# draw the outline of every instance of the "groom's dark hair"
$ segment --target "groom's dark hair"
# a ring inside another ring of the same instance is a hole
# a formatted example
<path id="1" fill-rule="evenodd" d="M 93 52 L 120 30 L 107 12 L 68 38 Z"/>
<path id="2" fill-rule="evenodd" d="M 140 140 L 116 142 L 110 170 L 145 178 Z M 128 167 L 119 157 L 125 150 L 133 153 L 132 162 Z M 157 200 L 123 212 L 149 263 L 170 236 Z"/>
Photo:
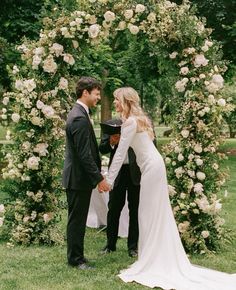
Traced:
<path id="1" fill-rule="evenodd" d="M 90 77 L 86 77 L 84 76 L 79 79 L 76 85 L 76 97 L 79 98 L 82 96 L 84 90 L 86 90 L 90 93 L 93 89 L 96 89 L 101 90 L 101 84 L 97 79 Z"/>

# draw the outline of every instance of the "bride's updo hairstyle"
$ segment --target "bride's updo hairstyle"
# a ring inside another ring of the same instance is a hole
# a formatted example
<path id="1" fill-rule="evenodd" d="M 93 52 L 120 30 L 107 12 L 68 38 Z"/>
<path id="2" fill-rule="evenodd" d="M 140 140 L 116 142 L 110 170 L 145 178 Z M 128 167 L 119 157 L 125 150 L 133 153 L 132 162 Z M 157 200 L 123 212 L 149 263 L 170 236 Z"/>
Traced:
<path id="1" fill-rule="evenodd" d="M 138 94 L 136 90 L 135 90 L 131 87 L 122 87 L 117 89 L 116 89 L 113 94 L 115 98 L 119 100 L 122 108 L 121 117 L 125 120 L 130 116 L 134 116 L 137 121 L 137 131 L 140 132 L 147 131 L 152 140 L 154 139 L 154 134 L 151 122 L 142 109 L 140 105 L 140 99 Z"/>

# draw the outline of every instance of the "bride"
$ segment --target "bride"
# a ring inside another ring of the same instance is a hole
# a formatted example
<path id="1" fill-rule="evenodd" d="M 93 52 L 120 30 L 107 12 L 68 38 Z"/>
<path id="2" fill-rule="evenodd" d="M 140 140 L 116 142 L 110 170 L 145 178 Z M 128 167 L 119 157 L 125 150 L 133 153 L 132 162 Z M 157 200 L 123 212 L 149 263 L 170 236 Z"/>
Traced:
<path id="1" fill-rule="evenodd" d="M 160 287 L 167 290 L 171 289 L 180 290 L 236 290 L 236 275 L 223 273 L 193 265 L 189 261 L 182 244 L 174 218 L 171 207 L 168 194 L 168 186 L 165 166 L 162 158 L 153 143 L 154 134 L 150 121 L 143 112 L 139 104 L 139 97 L 137 92 L 131 87 L 126 87 L 115 90 L 114 95 L 115 99 L 114 102 L 116 111 L 120 113 L 123 120 L 119 145 L 114 157 L 106 178 L 108 183 L 112 186 L 125 158 L 127 150 L 131 146 L 136 154 L 137 162 L 142 173 L 141 182 L 139 213 L 139 233 L 138 260 L 127 269 L 122 271 L 118 276 L 125 282 L 135 281 L 141 284 L 152 288 L 156 287 Z"/>

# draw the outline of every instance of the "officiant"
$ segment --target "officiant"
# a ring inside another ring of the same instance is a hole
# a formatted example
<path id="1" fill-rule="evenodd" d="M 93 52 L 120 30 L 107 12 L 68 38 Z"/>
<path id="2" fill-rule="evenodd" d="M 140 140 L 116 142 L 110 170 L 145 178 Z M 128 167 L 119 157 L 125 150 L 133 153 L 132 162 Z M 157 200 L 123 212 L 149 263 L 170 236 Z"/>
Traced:
<path id="1" fill-rule="evenodd" d="M 139 231 L 138 228 L 138 215 L 139 197 L 141 173 L 136 161 L 136 157 L 132 148 L 129 148 L 126 158 L 114 183 L 113 189 L 109 192 L 109 196 L 107 220 L 107 242 L 102 252 L 104 254 L 110 253 L 116 251 L 116 246 L 118 237 L 119 219 L 127 197 L 129 213 L 129 221 L 127 245 L 128 249 L 128 253 L 131 258 L 137 256 L 137 247 Z M 99 151 L 103 154 L 110 154 L 109 166 L 111 163 L 119 142 L 122 122 L 120 119 L 112 119 L 100 124 L 101 125 L 102 133 L 101 142 L 99 146 Z"/>

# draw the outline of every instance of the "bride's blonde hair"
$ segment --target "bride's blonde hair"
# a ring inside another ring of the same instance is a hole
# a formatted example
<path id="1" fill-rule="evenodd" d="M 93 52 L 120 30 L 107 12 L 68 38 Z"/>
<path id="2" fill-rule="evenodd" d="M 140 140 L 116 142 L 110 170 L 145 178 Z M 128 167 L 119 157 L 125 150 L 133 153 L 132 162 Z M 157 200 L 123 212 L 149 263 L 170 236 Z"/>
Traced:
<path id="1" fill-rule="evenodd" d="M 131 87 L 123 87 L 116 89 L 113 94 L 115 98 L 117 98 L 120 102 L 122 109 L 121 116 L 124 120 L 131 116 L 131 115 L 135 117 L 137 121 L 137 128 L 138 132 L 147 131 L 152 140 L 154 139 L 154 133 L 152 125 L 150 120 L 146 115 L 142 109 L 140 105 L 140 99 L 138 94 L 136 90 Z"/>

